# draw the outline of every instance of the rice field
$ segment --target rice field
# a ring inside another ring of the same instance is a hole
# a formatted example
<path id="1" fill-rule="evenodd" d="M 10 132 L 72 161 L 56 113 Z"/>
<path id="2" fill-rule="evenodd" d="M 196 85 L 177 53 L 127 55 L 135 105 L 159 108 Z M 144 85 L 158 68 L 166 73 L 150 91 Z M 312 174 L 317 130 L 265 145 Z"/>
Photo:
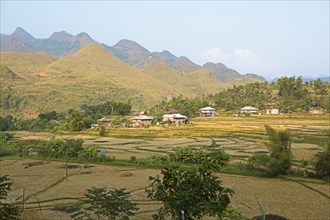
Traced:
<path id="1" fill-rule="evenodd" d="M 151 219 L 151 215 L 159 208 L 159 203 L 148 200 L 144 191 L 148 184 L 148 177 L 159 174 L 160 170 L 155 169 L 85 164 L 69 164 L 69 176 L 67 180 L 64 177 L 65 173 L 64 162 L 45 161 L 25 160 L 3 160 L 0 162 L 1 168 L 1 173 L 10 175 L 13 181 L 12 190 L 9 195 L 12 201 L 22 201 L 23 187 L 25 191 L 25 203 L 24 207 L 27 212 L 34 212 L 42 215 L 43 219 L 70 219 L 70 214 L 52 210 L 52 207 L 59 206 L 76 202 L 84 196 L 86 189 L 92 186 L 103 187 L 103 186 L 119 188 L 125 188 L 131 192 L 132 199 L 137 202 L 140 209 L 136 216 L 132 219 Z M 330 189 L 328 185 L 315 182 L 307 183 L 311 188 L 306 187 L 296 182 L 273 179 L 259 178 L 220 174 L 219 177 L 225 186 L 234 188 L 236 193 L 232 199 L 231 205 L 236 208 L 249 217 L 258 215 L 258 202 L 261 201 L 266 208 L 267 213 L 271 213 L 285 216 L 290 219 L 328 219 L 330 212 L 330 199 L 312 189 L 316 189 L 328 193 Z"/>
<path id="2" fill-rule="evenodd" d="M 55 133 L 37 132 L 16 132 L 15 139 L 20 140 L 49 140 L 53 138 L 79 138 L 84 140 L 84 146 L 107 150 L 106 154 L 117 159 L 129 159 L 133 157 L 138 159 L 150 157 L 157 154 L 165 155 L 179 147 L 184 147 L 196 149 L 206 149 L 215 140 L 219 147 L 232 156 L 232 163 L 245 161 L 255 152 L 269 152 L 266 146 L 267 138 L 263 125 L 268 124 L 274 128 L 280 130 L 288 129 L 293 135 L 292 149 L 295 160 L 306 160 L 311 161 L 316 153 L 321 151 L 329 140 L 329 116 L 263 116 L 247 118 L 225 117 L 203 118 L 196 118 L 191 120 L 189 125 L 181 126 L 154 126 L 146 128 L 122 128 L 110 129 L 104 137 L 99 136 L 97 132 L 88 130 L 77 133 L 59 132 Z M 144 191 L 148 184 L 148 177 L 158 175 L 161 170 L 145 168 L 112 166 L 90 164 L 70 164 L 68 171 L 69 179 L 65 180 L 65 163 L 52 161 L 18 160 L 0 160 L 1 175 L 9 174 L 13 181 L 13 189 L 9 195 L 11 200 L 22 200 L 23 187 L 25 191 L 25 200 L 26 216 L 30 212 L 33 220 L 37 212 L 41 219 L 70 219 L 70 214 L 52 210 L 56 206 L 77 202 L 86 193 L 86 189 L 92 186 L 109 186 L 119 188 L 125 188 L 130 191 L 134 200 L 138 202 L 140 210 L 133 219 L 151 219 L 151 215 L 156 211 L 160 204 L 148 200 Z M 258 200 L 264 204 L 267 212 L 284 216 L 290 219 L 330 219 L 330 185 L 315 181 L 306 182 L 282 180 L 220 174 L 219 176 L 225 186 L 235 188 L 236 194 L 232 199 L 231 205 L 249 217 L 258 215 Z"/>

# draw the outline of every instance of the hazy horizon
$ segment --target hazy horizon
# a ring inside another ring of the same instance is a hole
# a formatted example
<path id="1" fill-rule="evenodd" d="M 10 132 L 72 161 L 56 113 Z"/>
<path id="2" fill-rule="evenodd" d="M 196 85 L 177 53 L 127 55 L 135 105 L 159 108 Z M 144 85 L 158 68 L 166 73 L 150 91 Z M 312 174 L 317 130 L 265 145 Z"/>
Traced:
<path id="1" fill-rule="evenodd" d="M 123 39 L 133 40 L 152 52 L 167 50 L 177 56 L 186 56 L 198 65 L 202 65 L 206 62 L 219 62 L 244 74 L 249 73 L 254 73 L 269 79 L 285 75 L 290 76 L 309 76 L 314 77 L 329 76 L 329 1 L 287 1 L 274 2 L 236 1 L 232 2 L 222 1 L 212 1 L 208 2 L 196 1 L 162 1 L 158 2 L 144 1 L 140 2 L 124 1 L 92 1 L 51 1 L 47 2 L 33 1 L 1 1 L 1 34 L 11 34 L 17 27 L 21 27 L 36 38 L 47 38 L 54 32 L 65 31 L 74 35 L 83 32 L 88 33 L 94 40 L 111 46 Z"/>

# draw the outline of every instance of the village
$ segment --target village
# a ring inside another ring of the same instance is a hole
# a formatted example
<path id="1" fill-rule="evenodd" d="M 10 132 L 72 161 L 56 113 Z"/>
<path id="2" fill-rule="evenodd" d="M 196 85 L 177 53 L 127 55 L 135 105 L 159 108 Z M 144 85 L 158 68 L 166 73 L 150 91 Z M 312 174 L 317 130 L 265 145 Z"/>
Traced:
<path id="1" fill-rule="evenodd" d="M 112 125 L 113 118 L 108 117 L 104 117 L 97 119 L 96 123 L 91 125 L 91 129 L 94 130 L 104 126 L 105 129 L 109 129 L 113 127 L 148 127 L 153 125 L 160 126 L 176 126 L 185 125 L 190 123 L 189 117 L 181 114 L 174 109 L 170 109 L 160 118 L 158 117 L 145 115 L 144 111 L 134 113 L 135 117 L 129 117 L 129 123 L 126 122 L 119 125 Z M 256 116 L 260 116 L 262 113 L 259 109 L 251 106 L 245 106 L 238 111 L 233 114 L 233 116 L 237 117 Z M 218 114 L 215 108 L 208 106 L 199 109 L 199 117 L 216 117 Z M 280 113 L 279 109 L 273 108 L 272 109 L 273 105 L 269 104 L 266 109 L 265 114 L 270 115 L 279 115 Z"/>

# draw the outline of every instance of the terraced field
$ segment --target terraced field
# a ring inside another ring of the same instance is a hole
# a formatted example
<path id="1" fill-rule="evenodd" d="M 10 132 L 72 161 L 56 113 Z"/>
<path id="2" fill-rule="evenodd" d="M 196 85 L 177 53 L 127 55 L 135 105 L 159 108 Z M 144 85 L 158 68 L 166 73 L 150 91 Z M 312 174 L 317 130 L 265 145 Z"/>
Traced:
<path id="1" fill-rule="evenodd" d="M 138 213 L 133 219 L 151 219 L 151 215 L 159 208 L 159 203 L 148 200 L 144 191 L 148 184 L 148 177 L 157 175 L 161 172 L 156 169 L 97 165 L 69 164 L 69 176 L 67 180 L 64 178 L 65 172 L 65 163 L 52 161 L 44 162 L 25 159 L 27 160 L 3 160 L 0 162 L 2 174 L 9 174 L 14 181 L 13 188 L 10 194 L 11 201 L 22 200 L 23 187 L 25 191 L 25 206 L 26 213 L 34 211 L 34 216 L 41 215 L 42 219 L 70 219 L 70 214 L 63 212 L 52 210 L 53 207 L 69 204 L 76 202 L 82 198 L 86 192 L 86 189 L 95 186 L 99 187 L 103 186 L 121 188 L 125 188 L 132 193 L 132 199 L 137 202 L 140 209 Z M 329 194 L 330 186 L 316 182 L 307 182 L 308 187 L 296 182 L 272 179 L 259 178 L 220 174 L 219 176 L 225 186 L 234 188 L 236 192 L 231 204 L 246 215 L 251 217 L 258 214 L 258 201 L 262 201 L 265 206 L 268 213 L 276 213 L 291 219 L 328 219 L 330 212 L 329 208 L 330 204 L 330 199 L 314 190 L 315 189 Z"/>
<path id="2" fill-rule="evenodd" d="M 310 161 L 316 153 L 322 150 L 329 140 L 327 134 L 329 130 L 328 116 L 318 117 L 284 117 L 279 117 L 262 117 L 242 118 L 228 117 L 200 118 L 192 119 L 190 125 L 175 127 L 123 128 L 110 129 L 105 137 L 100 137 L 96 131 L 86 131 L 75 133 L 16 132 L 16 140 L 27 140 L 61 138 L 79 138 L 84 140 L 84 146 L 92 146 L 99 150 L 103 149 L 108 156 L 118 159 L 129 159 L 133 157 L 138 159 L 150 157 L 157 154 L 165 155 L 179 147 L 184 147 L 196 149 L 205 149 L 215 140 L 219 148 L 223 149 L 232 156 L 231 163 L 244 162 L 255 152 L 269 152 L 266 146 L 267 138 L 263 125 L 268 124 L 276 129 L 289 129 L 293 135 L 294 141 L 292 145 L 295 160 L 304 159 Z M 151 219 L 151 216 L 159 206 L 158 202 L 149 201 L 144 191 L 148 184 L 148 177 L 158 175 L 161 171 L 157 169 L 89 164 L 70 164 L 69 179 L 65 180 L 65 163 L 52 161 L 20 160 L 4 159 L 0 161 L 1 175 L 8 174 L 13 178 L 13 189 L 10 194 L 10 199 L 18 201 L 22 200 L 23 188 L 25 189 L 25 201 L 26 215 L 33 211 L 31 219 L 35 219 L 38 214 L 41 219 L 70 219 L 70 215 L 64 212 L 54 211 L 53 207 L 66 204 L 71 204 L 82 198 L 88 188 L 92 186 L 106 186 L 120 188 L 125 188 L 132 193 L 132 198 L 139 203 L 139 213 L 132 219 Z M 220 174 L 219 175 L 224 184 L 236 190 L 236 194 L 232 199 L 232 205 L 246 215 L 250 217 L 258 215 L 258 201 L 262 201 L 266 208 L 267 212 L 284 216 L 290 219 L 329 219 L 330 213 L 330 186 L 319 181 L 300 179 L 281 180 L 232 175 Z"/>

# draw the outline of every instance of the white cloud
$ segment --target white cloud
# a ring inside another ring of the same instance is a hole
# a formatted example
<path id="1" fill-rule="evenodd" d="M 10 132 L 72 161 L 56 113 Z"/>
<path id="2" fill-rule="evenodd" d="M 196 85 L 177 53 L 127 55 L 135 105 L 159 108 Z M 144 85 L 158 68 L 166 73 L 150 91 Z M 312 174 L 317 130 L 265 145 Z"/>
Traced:
<path id="1" fill-rule="evenodd" d="M 230 54 L 227 54 L 223 52 L 220 48 L 212 48 L 208 50 L 209 51 L 203 53 L 201 57 L 205 62 L 215 62 L 215 63 L 219 62 L 223 62 L 223 60 L 227 60 L 230 56 Z"/>
<path id="2" fill-rule="evenodd" d="M 263 75 L 272 72 L 276 71 L 277 66 L 271 63 L 265 61 L 261 59 L 256 53 L 249 49 L 243 49 L 239 48 L 227 53 L 223 51 L 219 48 L 212 48 L 205 52 L 201 56 L 202 62 L 212 62 L 216 63 L 219 62 L 224 64 L 230 68 L 236 69 L 238 71 L 242 74 L 250 73 L 254 73 Z"/>

